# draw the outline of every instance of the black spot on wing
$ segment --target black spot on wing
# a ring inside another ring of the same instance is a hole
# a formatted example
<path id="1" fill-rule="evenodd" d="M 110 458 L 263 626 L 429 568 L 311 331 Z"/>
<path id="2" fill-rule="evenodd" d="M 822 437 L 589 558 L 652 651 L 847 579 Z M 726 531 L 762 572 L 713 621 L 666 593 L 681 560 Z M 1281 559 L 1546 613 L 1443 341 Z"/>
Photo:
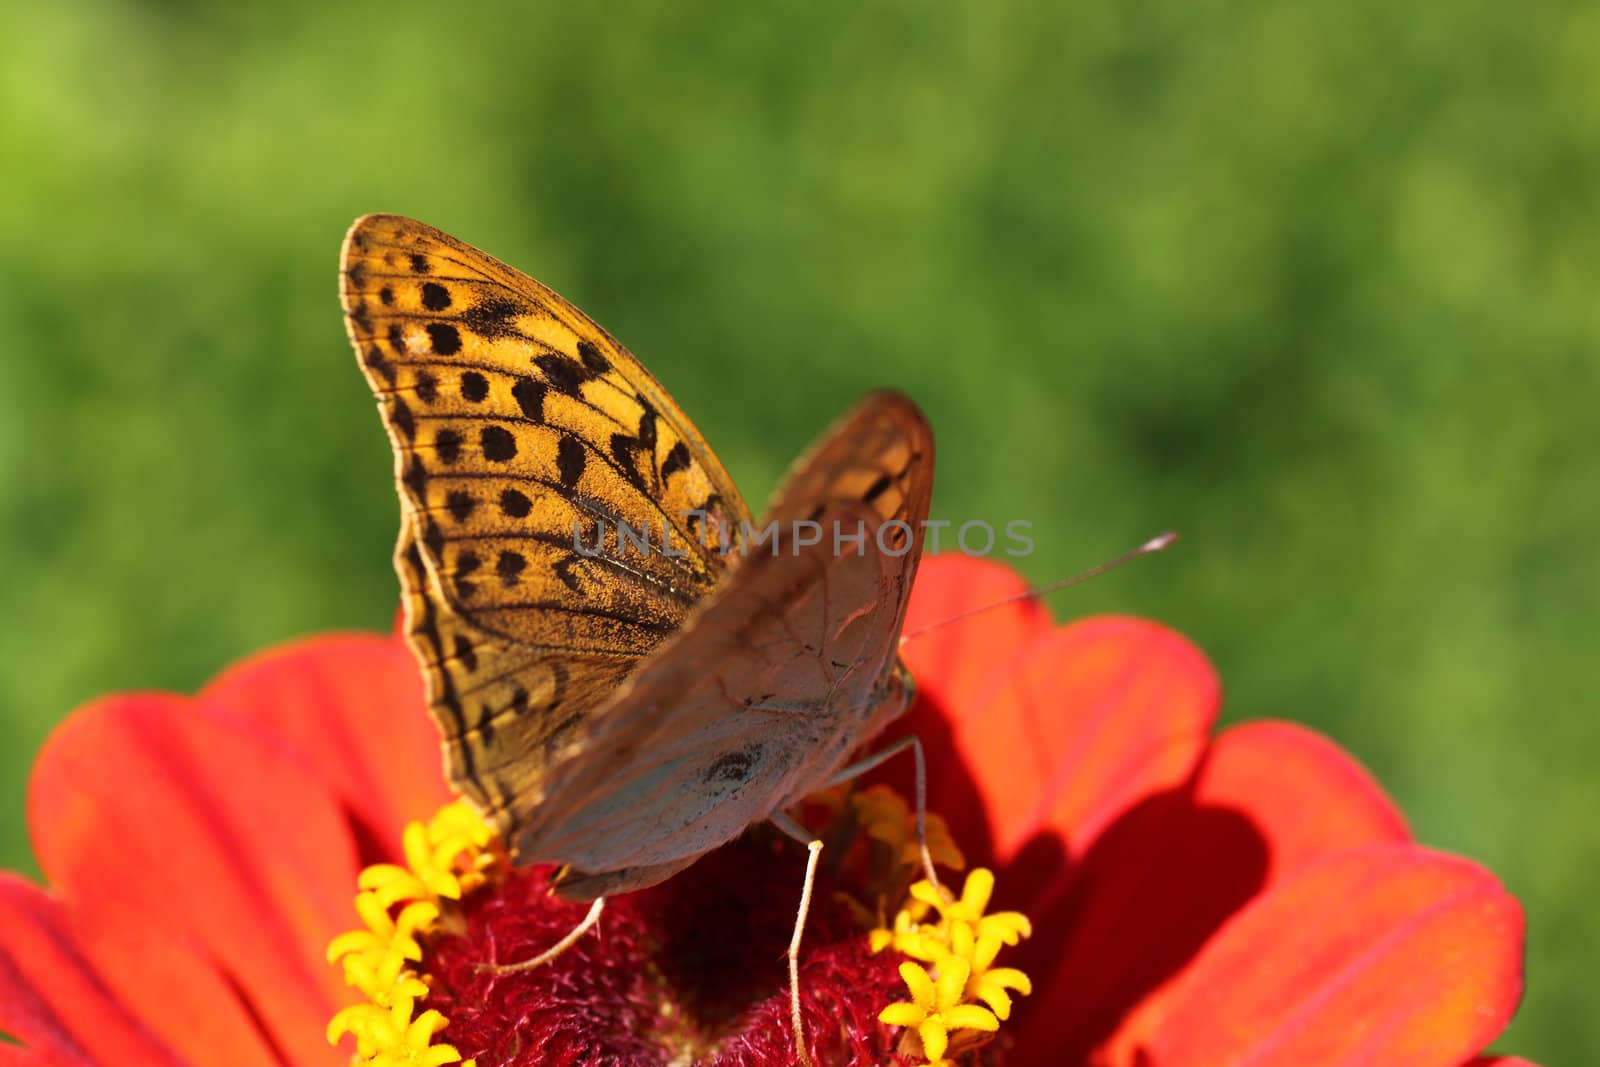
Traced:
<path id="1" fill-rule="evenodd" d="M 762 745 L 756 744 L 745 749 L 722 754 L 708 767 L 703 777 L 704 784 L 715 793 L 721 793 L 743 784 L 752 775 L 762 751 Z"/>
<path id="2" fill-rule="evenodd" d="M 581 397 L 581 386 L 593 376 L 583 365 L 567 356 L 556 353 L 546 353 L 534 358 L 534 362 L 544 374 L 551 388 L 572 397 Z"/>
<path id="3" fill-rule="evenodd" d="M 450 294 L 446 287 L 436 282 L 430 281 L 424 283 L 421 289 L 421 302 L 423 307 L 431 311 L 441 311 L 448 308 L 452 302 Z"/>
<path id="4" fill-rule="evenodd" d="M 369 344 L 364 351 L 363 360 L 367 367 L 382 376 L 387 385 L 392 388 L 396 381 L 396 371 L 393 365 L 387 360 L 380 346 L 376 344 Z"/>
<path id="5" fill-rule="evenodd" d="M 407 464 L 401 479 L 404 485 L 415 495 L 420 498 L 423 494 L 427 483 L 428 473 L 425 465 L 420 456 L 413 455 Z"/>
<path id="6" fill-rule="evenodd" d="M 488 381 L 482 373 L 475 371 L 465 371 L 460 378 L 460 392 L 463 398 L 474 403 L 481 402 L 487 397 L 489 389 Z"/>
<path id="7" fill-rule="evenodd" d="M 453 657 L 469 672 L 477 670 L 478 663 L 475 649 L 469 639 L 463 635 L 457 635 L 454 640 L 453 651 Z"/>
<path id="8" fill-rule="evenodd" d="M 426 522 L 421 541 L 433 556 L 438 557 L 442 554 L 444 539 L 442 532 L 435 523 Z"/>
<path id="9" fill-rule="evenodd" d="M 397 399 L 392 399 L 390 409 L 390 421 L 400 435 L 408 442 L 414 440 L 416 431 L 416 424 L 411 410 L 404 402 Z"/>
<path id="10" fill-rule="evenodd" d="M 486 426 L 480 432 L 480 443 L 484 458 L 496 462 L 507 462 L 516 456 L 517 452 L 516 438 L 505 428 L 498 426 Z"/>
<path id="11" fill-rule="evenodd" d="M 416 396 L 423 401 L 430 404 L 437 398 L 437 380 L 433 374 L 426 370 L 417 370 L 413 390 Z"/>
<path id="12" fill-rule="evenodd" d="M 657 441 L 657 414 L 653 408 L 641 398 L 640 403 L 642 408 L 637 430 L 635 435 L 640 445 L 653 456 Z"/>
<path id="13" fill-rule="evenodd" d="M 476 502 L 470 493 L 463 490 L 453 490 L 448 494 L 445 505 L 457 523 L 465 522 L 475 510 Z"/>
<path id="14" fill-rule="evenodd" d="M 547 391 L 545 384 L 525 376 L 519 376 L 512 388 L 512 394 L 524 416 L 535 422 L 544 422 L 543 404 Z"/>
<path id="15" fill-rule="evenodd" d="M 575 488 L 581 479 L 586 463 L 586 452 L 580 441 L 570 436 L 563 436 L 558 446 L 557 459 L 557 467 L 560 480 L 563 486 L 569 489 Z"/>
<path id="16" fill-rule="evenodd" d="M 669 451 L 659 470 L 664 483 L 673 473 L 688 469 L 690 462 L 690 453 L 684 442 L 679 440 Z"/>
<path id="17" fill-rule="evenodd" d="M 608 372 L 611 368 L 611 364 L 597 346 L 586 340 L 580 340 L 577 346 L 580 359 L 584 367 L 593 375 L 599 375 Z"/>
<path id="18" fill-rule="evenodd" d="M 644 478 L 638 468 L 637 457 L 641 449 L 641 443 L 632 436 L 616 433 L 610 438 L 610 451 L 622 472 L 634 486 L 642 491 L 648 491 Z"/>
<path id="19" fill-rule="evenodd" d="M 455 579 L 454 584 L 458 595 L 462 600 L 470 599 L 476 590 L 476 584 L 471 577 L 481 566 L 481 561 L 477 554 L 469 550 L 460 553 L 457 558 L 454 574 Z"/>
<path id="20" fill-rule="evenodd" d="M 526 558 L 519 553 L 507 550 L 500 553 L 496 563 L 496 571 L 505 586 L 509 587 L 516 584 L 526 566 Z"/>
<path id="21" fill-rule="evenodd" d="M 417 545 L 414 540 L 408 540 L 402 556 L 407 566 L 414 572 L 421 573 L 423 569 L 423 564 L 421 555 Z"/>
<path id="22" fill-rule="evenodd" d="M 435 447 L 437 456 L 446 464 L 454 464 L 459 457 L 462 443 L 461 434 L 455 429 L 446 427 L 438 430 L 435 436 Z"/>
<path id="23" fill-rule="evenodd" d="M 425 274 L 430 272 L 431 267 L 426 257 L 420 253 L 411 253 L 410 258 L 411 269 L 416 273 Z"/>
<path id="24" fill-rule="evenodd" d="M 523 312 L 523 307 L 515 301 L 503 298 L 493 298 L 483 301 L 466 310 L 461 317 L 462 325 L 479 336 L 491 340 L 508 336 L 521 336 L 514 324 L 515 318 Z"/>
<path id="25" fill-rule="evenodd" d="M 528 516 L 531 511 L 531 502 L 525 494 L 513 488 L 507 488 L 502 492 L 499 502 L 501 510 L 507 517 L 520 519 Z"/>
<path id="26" fill-rule="evenodd" d="M 448 323 L 428 323 L 426 328 L 433 351 L 437 354 L 445 356 L 454 355 L 460 351 L 462 346 L 460 334 L 456 327 Z"/>
<path id="27" fill-rule="evenodd" d="M 552 567 L 552 574 L 574 593 L 581 593 L 582 591 L 578 578 L 573 569 L 579 561 L 577 556 L 568 556 L 561 560 Z"/>

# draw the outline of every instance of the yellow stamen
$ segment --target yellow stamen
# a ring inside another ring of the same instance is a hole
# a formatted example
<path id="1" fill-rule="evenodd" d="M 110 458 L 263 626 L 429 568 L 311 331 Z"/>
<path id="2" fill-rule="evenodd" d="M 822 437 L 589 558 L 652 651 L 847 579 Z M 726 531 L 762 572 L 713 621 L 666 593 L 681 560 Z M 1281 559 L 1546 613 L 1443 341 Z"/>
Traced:
<path id="1" fill-rule="evenodd" d="M 1031 993 L 1031 981 L 1025 973 L 1015 968 L 994 968 L 992 964 L 1002 945 L 1001 937 L 992 931 L 974 937 L 972 928 L 960 922 L 952 928 L 951 946 L 954 955 L 969 963 L 970 973 L 965 989 L 966 1000 L 983 1000 L 1001 1021 L 1008 1019 L 1012 1004 L 1008 991 L 1015 991 L 1025 996 Z"/>
<path id="2" fill-rule="evenodd" d="M 922 880 L 910 888 L 910 899 L 895 917 L 892 929 L 876 929 L 868 937 L 873 952 L 892 946 L 897 952 L 930 965 L 926 968 L 909 960 L 899 967 L 913 999 L 887 1006 L 878 1018 L 888 1024 L 915 1028 L 933 1067 L 942 1063 L 951 1046 L 951 1031 L 966 1030 L 978 1032 L 957 1042 L 972 1048 L 1012 1013 L 1011 993 L 1030 994 L 1032 981 L 1021 970 L 992 966 L 1002 946 L 1014 944 L 1031 934 L 1031 924 L 1020 912 L 985 913 L 994 890 L 993 873 L 980 867 L 969 874 L 958 899 Z M 931 913 L 938 913 L 938 922 L 926 922 Z"/>
<path id="3" fill-rule="evenodd" d="M 439 1067 L 462 1062 L 457 1048 L 432 1040 L 449 1022 L 437 1009 L 415 1013 L 417 999 L 426 996 L 429 987 L 409 965 L 422 961 L 422 940 L 435 926 L 446 908 L 482 884 L 504 855 L 491 828 L 463 801 L 442 808 L 428 823 L 410 822 L 401 839 L 407 865 L 379 864 L 368 867 L 359 875 L 355 908 L 366 928 L 339 935 L 329 944 L 327 959 L 342 966 L 346 982 L 369 999 L 341 1010 L 330 1021 L 326 1036 L 335 1045 L 347 1034 L 356 1038 L 355 1067 Z M 460 1067 L 476 1067 L 470 1059 Z"/>
<path id="4" fill-rule="evenodd" d="M 1024 914 L 1013 911 L 984 915 L 994 889 L 994 876 L 988 869 L 976 868 L 967 876 L 960 899 L 949 901 L 925 880 L 911 887 L 912 897 L 938 910 L 945 924 L 964 923 L 975 927 L 978 935 L 992 931 L 1006 945 L 1015 945 L 1023 938 L 1031 936 L 1031 925 Z"/>
<path id="5" fill-rule="evenodd" d="M 886 1024 L 916 1028 L 926 1056 L 935 1063 L 943 1060 L 949 1045 L 950 1031 L 968 1029 L 991 1033 L 999 1029 L 999 1019 L 985 1007 L 961 1002 L 970 972 L 966 961 L 951 957 L 942 963 L 936 978 L 918 964 L 906 960 L 898 969 L 912 996 L 912 1001 L 892 1003 L 880 1012 L 879 1019 Z"/>

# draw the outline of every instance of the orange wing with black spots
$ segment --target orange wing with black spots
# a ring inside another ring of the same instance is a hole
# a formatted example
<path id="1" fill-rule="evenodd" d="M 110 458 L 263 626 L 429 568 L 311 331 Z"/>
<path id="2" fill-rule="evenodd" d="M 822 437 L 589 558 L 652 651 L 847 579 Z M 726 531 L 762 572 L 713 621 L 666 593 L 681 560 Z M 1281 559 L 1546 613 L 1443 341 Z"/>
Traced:
<path id="1" fill-rule="evenodd" d="M 396 215 L 369 215 L 357 221 L 344 240 L 340 288 L 350 336 L 392 442 L 402 517 L 396 560 L 406 608 L 408 640 L 423 666 L 431 711 L 444 737 L 447 775 L 506 833 L 514 829 L 522 799 L 538 794 L 544 772 L 640 661 L 679 628 L 692 607 L 722 580 L 750 516 L 724 469 L 676 404 L 630 353 L 578 309 L 535 280 L 432 227 Z M 618 522 L 675 551 L 641 551 L 615 535 Z"/>

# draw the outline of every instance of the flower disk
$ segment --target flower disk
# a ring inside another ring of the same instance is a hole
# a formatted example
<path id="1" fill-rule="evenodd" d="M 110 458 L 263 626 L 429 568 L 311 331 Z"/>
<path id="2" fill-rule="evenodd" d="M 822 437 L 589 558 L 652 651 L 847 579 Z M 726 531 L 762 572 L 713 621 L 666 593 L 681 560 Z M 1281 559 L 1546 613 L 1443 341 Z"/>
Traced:
<path id="1" fill-rule="evenodd" d="M 505 966 L 538 956 L 577 924 L 583 909 L 550 894 L 551 868 L 517 869 L 468 806 L 459 802 L 405 831 L 407 865 L 377 864 L 362 872 L 356 906 L 367 928 L 336 937 L 327 954 L 370 1002 L 342 1009 L 329 1026 L 330 1041 L 352 1033 L 362 1065 L 465 1063 L 471 1067 L 590 1063 L 752 1065 L 789 1063 L 794 1053 L 787 984 L 778 960 L 790 936 L 801 863 L 791 843 L 767 831 L 749 835 L 660 886 L 615 898 L 601 928 L 543 967 L 506 971 Z M 801 1011 L 810 1053 L 818 1063 L 882 1063 L 906 1047 L 902 1027 L 915 1026 L 931 1059 L 943 1059 L 945 1045 L 928 1037 L 938 1025 L 996 1030 L 993 1012 L 965 1000 L 985 993 L 975 982 L 973 932 L 1004 917 L 980 917 L 992 874 L 974 871 L 960 900 L 921 881 L 898 922 L 911 923 L 932 905 L 962 917 L 923 927 L 923 941 L 944 946 L 931 965 L 943 970 L 937 1020 L 898 1021 L 892 1008 L 878 1013 L 897 993 L 896 953 L 880 953 L 862 924 L 863 898 L 883 900 L 884 882 L 862 883 L 860 872 L 879 871 L 905 897 L 905 870 L 920 862 L 902 846 L 912 824 L 904 803 L 879 786 L 862 794 L 827 797 L 821 807 L 844 816 L 822 831 L 840 842 L 839 859 L 819 880 L 801 968 Z M 930 820 L 941 858 L 960 863 L 936 816 Z M 885 825 L 896 812 L 906 824 L 896 834 Z"/>

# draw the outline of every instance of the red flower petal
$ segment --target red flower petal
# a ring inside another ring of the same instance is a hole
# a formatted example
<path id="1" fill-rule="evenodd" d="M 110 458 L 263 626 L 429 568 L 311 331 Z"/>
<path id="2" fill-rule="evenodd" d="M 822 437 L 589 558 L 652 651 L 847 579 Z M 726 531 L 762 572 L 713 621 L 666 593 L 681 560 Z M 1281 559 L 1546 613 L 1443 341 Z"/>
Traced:
<path id="1" fill-rule="evenodd" d="M 1259 721 L 1225 730 L 1213 745 L 1192 788 L 1149 803 L 1109 831 L 1085 858 L 1067 908 L 1074 924 L 1072 940 L 1036 1009 L 1039 1022 L 1030 1035 L 1036 1042 L 1051 1040 L 1045 1020 L 1084 1018 L 1077 1045 L 1085 1049 L 1098 1043 L 1106 1063 L 1136 1063 L 1135 1053 L 1166 1012 L 1169 1002 L 1166 987 L 1222 923 L 1260 892 L 1308 864 L 1359 846 L 1410 841 L 1402 815 L 1367 772 L 1333 742 L 1299 725 Z"/>
<path id="2" fill-rule="evenodd" d="M 1029 881 L 1051 894 L 1068 864 L 1111 819 L 1140 797 L 1185 781 L 1202 751 L 1219 702 L 1219 685 L 1206 659 L 1177 633 L 1143 620 L 1110 617 L 1080 622 L 1048 633 L 1033 642 L 1013 664 L 1011 673 L 984 706 L 953 721 L 954 742 L 985 801 L 994 857 L 1003 866 L 1025 848 L 1054 850 L 1053 861 L 1028 863 Z M 935 789 L 936 804 L 945 804 L 948 793 Z"/>
<path id="3" fill-rule="evenodd" d="M 1145 828 L 1159 829 L 1171 815 L 1148 798 L 1171 795 L 1192 776 L 1216 712 L 1220 688 L 1208 663 L 1187 641 L 1153 622 L 1105 617 L 1050 631 L 1025 650 L 987 706 L 950 724 L 971 778 L 935 781 L 931 797 L 947 817 L 968 814 L 948 804 L 963 789 L 988 804 L 986 829 L 995 836 L 1001 907 L 1019 907 L 1034 919 L 1036 932 L 1015 963 L 1037 976 L 1051 976 L 1026 1009 L 1027 1017 L 1053 1022 L 1049 1035 L 1029 1040 L 1034 1031 L 1023 1030 L 1021 1062 L 1072 1062 L 1070 1049 L 1086 1052 L 1094 1032 L 1104 1033 L 1132 1000 L 1124 996 L 1128 978 L 1112 971 L 1125 959 L 1116 943 L 1125 922 L 1142 929 L 1147 919 L 1123 908 L 1127 901 L 1161 896 L 1171 885 L 1141 886 L 1154 862 L 1139 851 Z M 1074 945 L 1084 921 L 1085 893 L 1102 884 L 1115 888 L 1099 910 L 1110 926 L 1092 929 L 1082 947 Z M 973 855 L 971 830 L 956 839 Z M 1107 871 L 1108 880 L 1079 877 L 1082 872 Z M 1108 824 L 1123 830 L 1096 841 Z M 1141 992 L 1151 984 L 1140 976 L 1133 989 Z M 1134 955 L 1128 964 L 1137 968 L 1149 962 Z M 1077 1045 L 1062 1046 L 1063 1028 Z M 1135 860 L 1119 861 L 1131 849 Z"/>
<path id="4" fill-rule="evenodd" d="M 1256 901 L 1215 936 L 1174 990 L 1171 1008 L 1147 1046 L 1149 1061 L 1167 1067 L 1269 1067 L 1403 1063 L 1417 1067 L 1451 1067 L 1474 1054 L 1501 1032 L 1520 998 L 1523 919 L 1520 907 L 1489 873 L 1471 862 L 1406 845 L 1378 845 L 1337 856 L 1305 869 Z"/>
<path id="5" fill-rule="evenodd" d="M 1052 628 L 1047 611 L 1036 598 L 995 606 L 1029 589 L 1019 574 L 1000 564 L 963 555 L 932 556 L 923 561 L 908 605 L 901 654 L 917 683 L 917 701 L 907 716 L 891 726 L 878 745 L 912 733 L 921 740 L 927 758 L 930 806 L 945 817 L 959 845 L 972 859 L 987 861 L 989 833 L 981 793 L 951 733 L 955 715 L 969 717 L 980 708 L 982 700 L 1008 677 L 1014 661 Z M 912 780 L 907 764 L 896 762 L 871 776 L 905 791 Z M 950 621 L 976 608 L 991 608 L 978 618 Z M 918 635 L 920 628 L 948 622 L 947 626 Z"/>
<path id="6" fill-rule="evenodd" d="M 280 1067 L 281 1062 L 234 989 L 195 947 L 142 926 L 113 928 L 98 919 L 93 904 L 73 909 L 18 877 L 0 874 L 0 1028 L 27 1042 L 36 1067 L 69 1048 L 80 1052 L 61 1055 L 64 1063 L 198 1064 L 212 1062 L 221 1049 L 230 1063 L 245 1067 Z"/>
<path id="7" fill-rule="evenodd" d="M 994 684 L 1016 654 L 1052 627 L 1049 612 L 1037 598 L 991 607 L 1029 590 L 1021 576 L 1002 564 L 963 555 L 943 555 L 924 559 L 914 586 L 902 632 L 908 638 L 901 651 L 916 678 L 920 694 L 944 709 L 974 706 Z M 951 622 L 959 616 L 979 608 L 991 608 L 970 621 Z M 947 622 L 944 626 L 920 636 L 917 630 Z"/>
<path id="8" fill-rule="evenodd" d="M 400 832 L 407 821 L 426 817 L 451 798 L 442 776 L 439 736 L 425 710 L 420 673 L 414 657 L 400 640 L 372 635 L 331 635 L 304 640 L 256 655 L 231 667 L 205 689 L 200 698 L 207 712 L 225 719 L 241 720 L 274 739 L 333 789 L 360 821 L 364 831 L 392 855 L 398 853 Z"/>
<path id="9" fill-rule="evenodd" d="M 0 1044 L 0 1067 L 83 1067 L 85 1061 L 81 1059 L 67 1059 L 8 1044 Z"/>
<path id="10" fill-rule="evenodd" d="M 1248 811 L 1268 843 L 1268 882 L 1340 850 L 1381 842 L 1406 842 L 1412 838 L 1402 813 L 1367 770 L 1330 739 L 1298 724 L 1268 720 L 1239 725 L 1223 732 L 1213 747 L 1197 791 L 1198 801 Z"/>
<path id="11" fill-rule="evenodd" d="M 140 1067 L 175 1067 L 179 1062 L 102 981 L 76 948 L 58 902 L 14 875 L 0 872 L 0 1029 L 28 1045 L 32 1058 L 18 1062 L 104 1063 Z"/>
<path id="12" fill-rule="evenodd" d="M 65 899 L 82 902 L 100 930 L 140 930 L 184 944 L 198 943 L 243 999 L 287 1060 L 300 1064 L 337 1063 L 341 1058 L 322 1038 L 327 1019 L 347 997 L 320 953 L 332 935 L 346 927 L 357 864 L 348 825 L 333 795 L 275 751 L 270 736 L 200 714 L 191 700 L 153 695 L 109 699 L 82 709 L 57 728 L 38 759 L 30 786 L 30 820 L 40 865 Z M 178 1002 L 167 1009 L 173 1024 L 187 1023 Z"/>

